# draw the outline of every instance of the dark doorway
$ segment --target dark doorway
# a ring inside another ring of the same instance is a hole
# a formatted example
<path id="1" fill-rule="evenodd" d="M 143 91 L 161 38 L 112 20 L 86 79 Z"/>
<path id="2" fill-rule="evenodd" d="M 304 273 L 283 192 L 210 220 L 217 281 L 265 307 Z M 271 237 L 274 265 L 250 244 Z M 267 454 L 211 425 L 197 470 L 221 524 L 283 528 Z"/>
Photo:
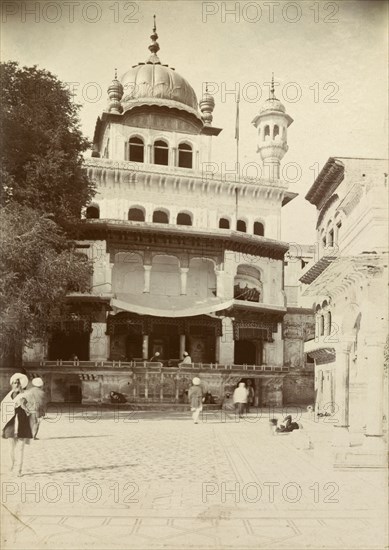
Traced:
<path id="1" fill-rule="evenodd" d="M 82 393 L 81 386 L 78 384 L 70 384 L 68 387 L 67 396 L 65 397 L 65 401 L 75 403 L 81 403 L 82 401 Z"/>
<path id="2" fill-rule="evenodd" d="M 234 359 L 234 363 L 238 365 L 247 364 L 252 364 L 250 365 L 256 364 L 256 346 L 255 342 L 250 341 L 246 340 L 235 340 Z"/>
<path id="3" fill-rule="evenodd" d="M 128 361 L 141 360 L 143 354 L 142 350 L 143 342 L 143 338 L 141 334 L 134 333 L 126 337 L 126 360 Z"/>
<path id="4" fill-rule="evenodd" d="M 157 351 L 160 355 L 160 360 L 179 359 L 179 336 L 177 332 L 177 328 L 173 326 L 162 326 L 155 327 L 149 339 L 149 358 L 155 355 Z"/>
<path id="5" fill-rule="evenodd" d="M 48 356 L 49 360 L 62 360 L 66 361 L 71 360 L 72 356 L 76 355 L 80 361 L 89 361 L 89 347 L 90 333 L 84 333 L 72 332 L 66 333 L 60 332 L 52 333 L 49 343 Z"/>

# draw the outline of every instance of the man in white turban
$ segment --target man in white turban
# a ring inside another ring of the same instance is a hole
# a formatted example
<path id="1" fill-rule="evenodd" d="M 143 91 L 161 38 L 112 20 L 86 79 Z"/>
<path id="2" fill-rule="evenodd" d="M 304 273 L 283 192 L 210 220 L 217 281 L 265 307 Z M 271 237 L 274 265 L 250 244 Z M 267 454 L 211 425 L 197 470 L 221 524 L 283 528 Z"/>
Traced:
<path id="1" fill-rule="evenodd" d="M 199 416 L 202 409 L 203 398 L 200 378 L 196 377 L 192 381 L 192 385 L 188 393 L 188 397 L 191 408 L 193 422 L 198 425 Z"/>

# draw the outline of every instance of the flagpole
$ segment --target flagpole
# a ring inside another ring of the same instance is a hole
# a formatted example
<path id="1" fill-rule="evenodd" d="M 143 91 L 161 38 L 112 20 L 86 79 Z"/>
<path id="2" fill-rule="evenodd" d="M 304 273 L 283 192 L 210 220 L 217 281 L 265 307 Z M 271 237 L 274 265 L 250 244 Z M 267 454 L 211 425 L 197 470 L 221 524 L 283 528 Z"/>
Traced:
<path id="1" fill-rule="evenodd" d="M 238 90 L 238 95 L 236 103 L 236 124 L 235 128 L 236 150 L 236 168 L 238 175 L 238 181 L 240 181 L 240 177 L 239 156 L 239 114 L 240 92 L 240 86 Z M 236 200 L 236 221 L 238 221 L 238 195 L 239 191 L 238 187 L 235 188 Z"/>

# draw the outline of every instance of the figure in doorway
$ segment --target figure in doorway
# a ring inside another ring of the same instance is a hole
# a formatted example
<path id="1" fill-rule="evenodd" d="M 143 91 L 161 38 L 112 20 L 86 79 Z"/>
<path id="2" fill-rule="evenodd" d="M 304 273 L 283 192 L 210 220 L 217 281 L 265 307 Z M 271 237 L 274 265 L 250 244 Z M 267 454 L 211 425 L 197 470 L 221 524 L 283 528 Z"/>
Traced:
<path id="1" fill-rule="evenodd" d="M 186 350 L 183 354 L 183 360 L 179 365 L 191 364 L 192 362 L 192 360 L 190 356 Z"/>
<path id="2" fill-rule="evenodd" d="M 195 377 L 192 381 L 192 385 L 188 392 L 188 397 L 192 413 L 192 417 L 194 424 L 198 424 L 199 416 L 202 409 L 203 399 L 203 394 L 201 386 L 201 382 L 199 378 Z"/>

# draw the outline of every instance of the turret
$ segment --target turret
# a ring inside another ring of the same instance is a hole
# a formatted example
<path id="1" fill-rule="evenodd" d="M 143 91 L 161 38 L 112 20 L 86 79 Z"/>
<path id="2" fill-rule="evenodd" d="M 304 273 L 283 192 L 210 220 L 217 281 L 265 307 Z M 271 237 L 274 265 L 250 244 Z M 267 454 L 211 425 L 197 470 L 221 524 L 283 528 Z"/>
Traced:
<path id="1" fill-rule="evenodd" d="M 208 93 L 208 86 L 206 85 L 205 93 L 199 102 L 199 106 L 201 111 L 204 124 L 209 126 L 212 124 L 213 116 L 213 112 L 215 105 L 215 101 L 213 96 Z"/>
<path id="2" fill-rule="evenodd" d="M 108 111 L 113 113 L 120 114 L 123 110 L 121 103 L 121 100 L 123 96 L 123 88 L 122 84 L 118 81 L 117 76 L 117 69 L 115 69 L 115 76 L 112 82 L 107 91 L 109 96 Z"/>
<path id="3" fill-rule="evenodd" d="M 259 113 L 252 122 L 258 131 L 257 152 L 259 152 L 263 163 L 264 171 L 264 175 L 266 179 L 275 180 L 280 179 L 280 165 L 281 161 L 288 149 L 287 140 L 287 128 L 294 121 L 285 111 L 284 105 L 275 97 L 274 82 L 274 76 L 272 80 L 269 97 L 261 108 Z"/>

